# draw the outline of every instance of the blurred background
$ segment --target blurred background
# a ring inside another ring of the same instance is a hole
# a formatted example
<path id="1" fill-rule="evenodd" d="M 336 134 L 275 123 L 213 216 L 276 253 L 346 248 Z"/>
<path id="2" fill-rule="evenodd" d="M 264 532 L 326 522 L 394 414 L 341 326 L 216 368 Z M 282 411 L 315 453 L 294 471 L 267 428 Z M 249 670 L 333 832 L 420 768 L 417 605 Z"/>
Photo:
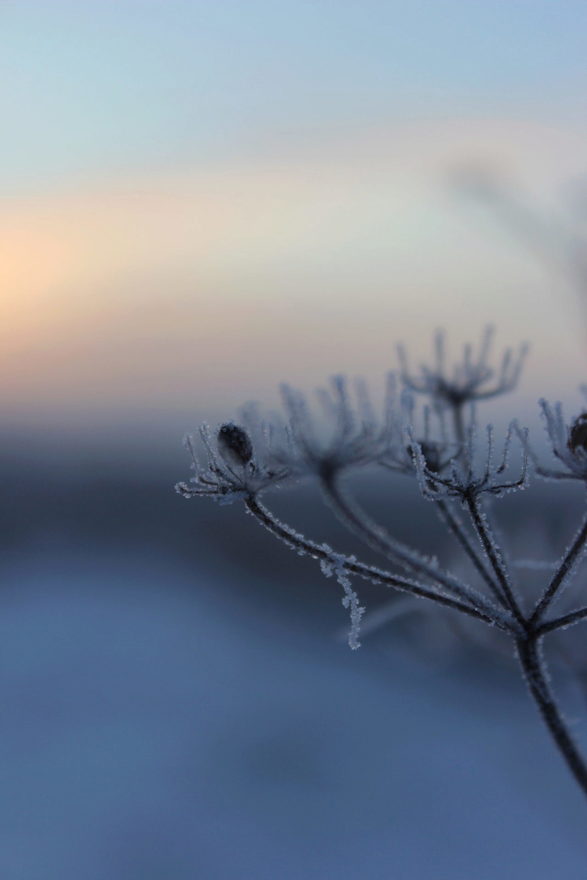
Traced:
<path id="1" fill-rule="evenodd" d="M 175 496 L 172 485 L 189 474 L 182 436 L 204 420 L 218 424 L 252 398 L 273 406 L 282 379 L 309 390 L 336 372 L 366 376 L 377 392 L 402 340 L 416 363 L 429 357 L 434 330 L 445 327 L 454 352 L 490 323 L 498 327 L 498 346 L 530 341 L 531 353 L 520 389 L 487 410 L 498 425 L 515 415 L 542 435 L 535 400 L 544 394 L 577 412 L 584 378 L 587 203 L 584 40 L 587 6 L 578 0 L 355 2 L 238 2 L 5 0 L 0 5 L 1 204 L 0 389 L 3 499 L 0 666 L 2 781 L 0 866 L 5 880 L 359 879 L 585 877 L 585 807 L 519 683 L 508 646 L 422 608 L 365 636 L 360 652 L 348 651 L 339 590 L 309 563 L 279 547 L 240 510 Z M 571 490 L 540 485 L 503 505 L 504 529 L 522 555 L 557 556 L 568 541 L 581 498 Z M 405 484 L 373 475 L 358 488 L 397 533 L 451 563 L 452 554 L 431 512 Z M 277 510 L 318 540 L 354 549 L 308 486 L 276 498 Z M 577 737 L 585 733 L 585 694 L 558 658 L 556 669 Z M 364 586 L 360 599 L 372 609 L 389 597 Z"/>

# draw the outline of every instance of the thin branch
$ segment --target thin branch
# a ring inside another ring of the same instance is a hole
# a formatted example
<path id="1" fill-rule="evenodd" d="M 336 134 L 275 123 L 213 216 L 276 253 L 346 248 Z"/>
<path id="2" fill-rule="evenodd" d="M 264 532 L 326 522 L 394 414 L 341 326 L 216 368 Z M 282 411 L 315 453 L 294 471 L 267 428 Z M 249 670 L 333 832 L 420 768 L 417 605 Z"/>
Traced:
<path id="1" fill-rule="evenodd" d="M 540 644 L 536 638 L 521 639 L 517 644 L 518 657 L 527 684 L 531 694 L 548 729 L 575 779 L 587 796 L 587 767 L 565 723 L 548 682 L 548 678 L 544 663 L 540 655 Z"/>
<path id="2" fill-rule="evenodd" d="M 333 478 L 323 478 L 322 485 L 325 496 L 330 503 L 341 522 L 352 532 L 391 561 L 401 564 L 406 569 L 429 578 L 444 589 L 457 596 L 483 613 L 493 618 L 499 617 L 506 625 L 511 627 L 513 622 L 506 609 L 498 608 L 492 602 L 448 572 L 444 571 L 407 546 L 395 540 L 372 520 L 353 502 L 349 502 Z"/>
<path id="3" fill-rule="evenodd" d="M 505 607 L 508 607 L 503 595 L 498 586 L 486 568 L 482 560 L 468 536 L 462 524 L 458 519 L 451 511 L 449 506 L 444 500 L 439 498 L 435 501 L 440 517 L 453 535 L 469 558 L 478 573 L 485 582 L 498 602 Z"/>
<path id="4" fill-rule="evenodd" d="M 421 598 L 425 598 L 497 627 L 507 632 L 514 631 L 511 622 L 498 613 L 494 614 L 492 609 L 487 613 L 466 603 L 434 591 L 410 579 L 390 573 L 373 566 L 367 565 L 351 557 L 344 560 L 342 567 L 350 574 L 377 584 L 382 584 Z M 266 529 L 292 549 L 299 553 L 324 562 L 331 562 L 332 553 L 322 545 L 307 539 L 288 526 L 280 522 L 257 498 L 250 497 L 245 500 L 245 507 Z"/>
<path id="5" fill-rule="evenodd" d="M 543 623 L 537 628 L 536 633 L 540 636 L 559 629 L 569 627 L 587 618 L 587 606 L 552 620 Z"/>
<path id="6" fill-rule="evenodd" d="M 504 561 L 490 532 L 487 523 L 481 510 L 477 498 L 470 493 L 465 499 L 472 521 L 482 546 L 490 562 L 502 590 L 508 606 L 519 624 L 525 630 L 526 622 L 514 595 L 512 585 Z"/>
<path id="7" fill-rule="evenodd" d="M 544 612 L 555 598 L 559 590 L 579 559 L 587 541 L 587 514 L 582 525 L 573 542 L 565 554 L 557 571 L 545 591 L 542 597 L 537 604 L 533 613 L 529 621 L 533 626 L 539 622 Z"/>

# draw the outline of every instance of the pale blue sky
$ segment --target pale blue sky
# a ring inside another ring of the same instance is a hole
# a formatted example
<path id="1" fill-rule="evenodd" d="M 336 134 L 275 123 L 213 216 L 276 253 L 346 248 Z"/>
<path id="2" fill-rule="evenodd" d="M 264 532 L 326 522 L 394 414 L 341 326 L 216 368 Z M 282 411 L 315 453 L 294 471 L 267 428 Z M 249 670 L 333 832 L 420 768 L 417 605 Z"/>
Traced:
<path id="1" fill-rule="evenodd" d="M 0 2 L 0 102 L 3 124 L 0 182 L 11 194 L 83 178 L 177 163 L 201 163 L 256 152 L 266 139 L 349 125 L 360 127 L 383 121 L 450 115 L 488 115 L 583 116 L 586 75 L 587 2 L 575 0 L 492 0 L 413 0 L 409 2 L 305 0 L 224 0 L 213 2 L 75 0 L 71 2 L 19 2 Z"/>

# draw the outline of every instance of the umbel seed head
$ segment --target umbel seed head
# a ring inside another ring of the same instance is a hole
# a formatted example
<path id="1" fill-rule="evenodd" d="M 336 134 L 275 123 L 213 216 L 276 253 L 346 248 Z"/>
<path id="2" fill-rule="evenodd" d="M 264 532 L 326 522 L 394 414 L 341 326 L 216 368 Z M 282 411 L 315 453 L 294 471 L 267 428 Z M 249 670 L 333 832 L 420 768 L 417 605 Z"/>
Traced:
<path id="1" fill-rule="evenodd" d="M 568 447 L 573 454 L 579 450 L 587 451 L 587 412 L 577 417 L 571 426 L 569 432 Z"/>
<path id="2" fill-rule="evenodd" d="M 218 450 L 228 465 L 237 466 L 241 467 L 247 465 L 251 460 L 253 452 L 251 441 L 246 431 L 241 427 L 233 423 L 226 423 L 219 428 L 217 439 Z"/>

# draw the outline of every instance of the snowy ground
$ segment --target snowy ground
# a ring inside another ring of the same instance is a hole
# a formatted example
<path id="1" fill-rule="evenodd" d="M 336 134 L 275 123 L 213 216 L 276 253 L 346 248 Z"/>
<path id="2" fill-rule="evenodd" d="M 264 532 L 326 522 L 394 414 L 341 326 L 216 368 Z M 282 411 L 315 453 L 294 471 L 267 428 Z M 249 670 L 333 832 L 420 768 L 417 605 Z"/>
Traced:
<path id="1" fill-rule="evenodd" d="M 8 568 L 0 601 L 1 748 L 0 875 L 4 880 L 321 880 L 460 880 L 585 879 L 587 868 L 586 807 L 533 713 L 521 685 L 464 663 L 441 663 L 367 640 L 358 653 L 280 616 L 260 613 L 258 605 L 247 601 L 246 584 L 210 583 L 211 575 L 170 557 L 69 551 L 16 558 Z M 337 598 L 332 605 L 333 623 L 345 622 Z M 235 599 L 235 587 L 242 586 L 242 600 Z"/>

